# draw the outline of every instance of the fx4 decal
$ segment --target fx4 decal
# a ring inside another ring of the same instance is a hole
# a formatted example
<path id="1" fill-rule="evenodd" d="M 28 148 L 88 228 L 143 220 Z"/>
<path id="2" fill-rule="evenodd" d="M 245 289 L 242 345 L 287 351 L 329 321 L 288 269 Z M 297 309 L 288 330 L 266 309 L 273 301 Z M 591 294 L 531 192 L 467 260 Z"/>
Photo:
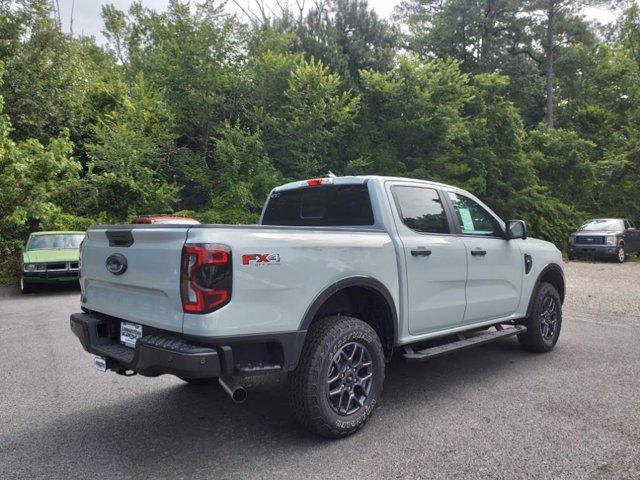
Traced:
<path id="1" fill-rule="evenodd" d="M 279 264 L 280 262 L 280 254 L 244 254 L 242 257 L 242 265 L 254 265 L 259 266 Z"/>

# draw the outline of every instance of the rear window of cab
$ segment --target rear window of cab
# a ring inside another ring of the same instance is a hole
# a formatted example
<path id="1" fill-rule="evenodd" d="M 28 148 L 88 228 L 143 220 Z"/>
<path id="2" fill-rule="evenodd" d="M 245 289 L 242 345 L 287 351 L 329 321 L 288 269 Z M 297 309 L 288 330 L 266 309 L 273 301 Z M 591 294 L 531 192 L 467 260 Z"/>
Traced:
<path id="1" fill-rule="evenodd" d="M 299 226 L 369 226 L 374 224 L 374 219 L 370 197 L 367 185 L 332 185 L 308 187 L 281 191 L 272 193 L 266 206 L 262 221 L 262 225 Z"/>

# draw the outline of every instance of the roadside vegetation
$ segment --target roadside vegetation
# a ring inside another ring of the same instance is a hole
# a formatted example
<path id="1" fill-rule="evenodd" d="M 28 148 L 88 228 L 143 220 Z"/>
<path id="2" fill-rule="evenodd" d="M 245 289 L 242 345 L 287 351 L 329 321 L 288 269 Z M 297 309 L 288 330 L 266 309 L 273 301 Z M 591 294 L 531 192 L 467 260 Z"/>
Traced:
<path id="1" fill-rule="evenodd" d="M 640 219 L 640 8 L 632 2 L 620 8 L 624 2 L 548 0 L 404 0 L 389 21 L 380 18 L 361 0 L 318 1 L 310 10 L 261 10 L 259 2 L 240 19 L 218 2 L 204 1 L 196 8 L 172 0 L 167 11 L 154 11 L 135 4 L 127 13 L 107 5 L 103 10 L 105 44 L 63 31 L 51 0 L 0 0 L 0 278 L 7 279 L 16 268 L 19 249 L 32 230 L 83 229 L 96 222 L 124 222 L 136 215 L 181 212 L 207 222 L 254 223 L 269 189 L 283 181 L 317 176 L 325 173 L 397 175 L 441 181 L 466 188 L 488 202 L 503 218 L 524 218 L 534 235 L 551 240 L 563 249 L 567 234 L 587 217 L 606 215 Z M 595 4 L 618 9 L 618 21 L 607 27 L 586 21 L 581 8 Z"/>

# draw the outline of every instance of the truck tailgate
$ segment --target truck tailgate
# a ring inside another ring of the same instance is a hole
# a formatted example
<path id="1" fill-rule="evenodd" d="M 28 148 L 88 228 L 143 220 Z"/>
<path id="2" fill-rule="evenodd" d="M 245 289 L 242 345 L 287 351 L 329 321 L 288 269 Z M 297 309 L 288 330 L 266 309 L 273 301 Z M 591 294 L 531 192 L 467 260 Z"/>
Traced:
<path id="1" fill-rule="evenodd" d="M 90 229 L 82 246 L 81 278 L 83 306 L 88 309 L 144 325 L 180 332 L 182 331 L 183 313 L 180 292 L 180 269 L 182 248 L 186 239 L 188 228 L 183 226 L 177 228 L 164 226 L 150 227 L 118 226 Z M 107 259 L 116 264 L 126 263 L 126 269 L 120 273 L 117 268 L 112 268 L 117 274 L 107 269 Z"/>

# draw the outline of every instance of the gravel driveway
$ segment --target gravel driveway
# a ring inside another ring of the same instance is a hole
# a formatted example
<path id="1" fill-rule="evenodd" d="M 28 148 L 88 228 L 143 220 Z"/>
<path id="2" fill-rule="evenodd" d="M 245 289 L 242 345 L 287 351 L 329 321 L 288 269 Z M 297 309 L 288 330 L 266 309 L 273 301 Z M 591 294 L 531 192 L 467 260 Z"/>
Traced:
<path id="1" fill-rule="evenodd" d="M 0 479 L 15 479 L 232 478 L 433 479 L 640 479 L 640 263 L 620 265 L 614 264 L 570 263 L 567 267 L 568 292 L 562 335 L 555 351 L 541 356 L 522 351 L 514 338 L 420 364 L 408 364 L 398 359 L 389 366 L 382 406 L 362 432 L 341 441 L 326 441 L 301 430 L 291 420 L 286 400 L 286 384 L 283 377 L 249 380 L 249 399 L 243 405 L 232 404 L 219 387 L 194 388 L 173 377 L 127 378 L 93 371 L 90 358 L 69 331 L 68 314 L 78 310 L 78 292 L 69 291 L 23 296 L 10 289 L 0 291 Z"/>

